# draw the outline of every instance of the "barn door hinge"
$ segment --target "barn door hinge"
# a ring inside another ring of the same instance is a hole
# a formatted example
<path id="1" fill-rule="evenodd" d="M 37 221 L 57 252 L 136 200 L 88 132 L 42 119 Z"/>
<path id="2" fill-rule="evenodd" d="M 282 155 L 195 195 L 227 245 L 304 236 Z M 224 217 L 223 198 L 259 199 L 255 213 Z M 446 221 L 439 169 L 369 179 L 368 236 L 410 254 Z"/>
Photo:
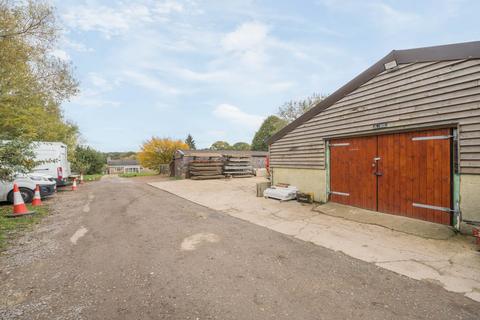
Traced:
<path id="1" fill-rule="evenodd" d="M 337 147 L 348 146 L 351 144 L 349 143 L 330 143 L 329 146 Z"/>
<path id="2" fill-rule="evenodd" d="M 345 196 L 350 196 L 350 195 L 349 193 L 339 192 L 333 191 L 328 192 L 331 194 Z"/>
<path id="3" fill-rule="evenodd" d="M 445 207 L 436 206 L 423 204 L 417 203 L 413 203 L 412 206 L 415 207 L 429 209 L 446 212 L 457 212 L 457 210 L 455 210 Z"/>
<path id="4" fill-rule="evenodd" d="M 440 140 L 449 139 L 454 137 L 454 135 L 442 135 L 440 136 L 426 136 L 416 137 L 412 137 L 412 141 L 416 141 L 433 140 Z"/>

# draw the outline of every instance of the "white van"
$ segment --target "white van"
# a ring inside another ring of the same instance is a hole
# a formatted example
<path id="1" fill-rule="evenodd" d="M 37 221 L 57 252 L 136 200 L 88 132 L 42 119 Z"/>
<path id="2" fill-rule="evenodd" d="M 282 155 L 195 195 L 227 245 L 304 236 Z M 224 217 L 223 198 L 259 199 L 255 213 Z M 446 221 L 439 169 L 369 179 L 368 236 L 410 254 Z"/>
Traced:
<path id="1" fill-rule="evenodd" d="M 15 182 L 18 186 L 24 202 L 29 203 L 32 201 L 37 183 L 40 188 L 40 193 L 42 198 L 44 198 L 53 195 L 56 189 L 56 183 L 52 181 L 46 176 L 39 174 L 38 175 L 30 173 L 31 174 L 20 174 L 16 176 L 14 182 L 8 181 L 0 181 L 0 202 L 7 201 L 13 203 L 13 186 Z"/>
<path id="2" fill-rule="evenodd" d="M 58 186 L 62 186 L 66 184 L 71 174 L 70 164 L 67 158 L 68 154 L 67 146 L 63 143 L 59 142 L 33 142 L 32 147 L 35 154 L 35 161 L 45 161 L 44 163 L 39 165 L 32 170 L 33 173 L 41 173 L 55 177 Z"/>

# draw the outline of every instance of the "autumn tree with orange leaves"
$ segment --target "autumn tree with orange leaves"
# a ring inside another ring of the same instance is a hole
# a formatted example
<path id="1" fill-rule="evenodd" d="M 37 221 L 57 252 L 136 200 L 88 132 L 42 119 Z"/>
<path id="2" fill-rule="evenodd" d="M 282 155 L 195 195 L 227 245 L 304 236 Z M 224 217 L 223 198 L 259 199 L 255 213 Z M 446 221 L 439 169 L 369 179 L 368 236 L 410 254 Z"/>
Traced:
<path id="1" fill-rule="evenodd" d="M 165 138 L 152 137 L 150 140 L 148 140 L 142 145 L 141 150 L 138 154 L 138 160 L 143 167 L 158 171 L 160 170 L 160 166 L 165 164 L 169 164 L 173 159 L 176 150 L 188 150 L 189 146 L 181 140 L 176 140 Z"/>

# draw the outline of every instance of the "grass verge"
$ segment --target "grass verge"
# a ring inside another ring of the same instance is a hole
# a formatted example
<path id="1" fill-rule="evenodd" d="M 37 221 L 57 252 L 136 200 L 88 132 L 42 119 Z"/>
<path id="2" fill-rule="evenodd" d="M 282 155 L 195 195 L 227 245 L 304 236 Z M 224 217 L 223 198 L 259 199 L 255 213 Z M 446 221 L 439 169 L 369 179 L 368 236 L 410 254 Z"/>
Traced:
<path id="1" fill-rule="evenodd" d="M 48 206 L 44 204 L 43 206 L 33 208 L 29 205 L 26 206 L 32 211 L 37 211 L 34 215 L 16 218 L 7 218 L 5 215 L 12 212 L 12 205 L 4 205 L 0 206 L 0 252 L 5 250 L 6 246 L 11 239 L 17 234 L 22 231 L 27 230 L 36 224 L 40 222 L 42 218 L 49 214 L 49 210 Z"/>
<path id="2" fill-rule="evenodd" d="M 104 174 L 92 174 L 90 175 L 84 175 L 84 181 L 97 181 L 101 179 L 103 175 Z"/>
<path id="3" fill-rule="evenodd" d="M 159 174 L 155 172 L 141 172 L 139 173 L 129 173 L 119 174 L 119 177 L 129 178 L 134 177 L 150 176 L 154 176 Z"/>

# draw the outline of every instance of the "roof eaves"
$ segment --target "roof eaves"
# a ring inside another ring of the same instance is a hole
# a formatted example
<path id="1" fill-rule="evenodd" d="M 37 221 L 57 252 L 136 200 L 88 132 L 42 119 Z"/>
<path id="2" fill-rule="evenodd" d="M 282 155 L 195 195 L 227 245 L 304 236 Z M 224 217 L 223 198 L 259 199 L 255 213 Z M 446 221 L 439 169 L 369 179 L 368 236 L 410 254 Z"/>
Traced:
<path id="1" fill-rule="evenodd" d="M 292 130 L 303 123 L 309 120 L 341 99 L 351 92 L 355 90 L 363 84 L 385 70 L 384 68 L 384 64 L 393 60 L 394 58 L 394 50 L 360 74 L 321 101 L 301 116 L 293 121 L 289 124 L 266 140 L 266 144 L 270 144 L 279 139 Z"/>
<path id="2" fill-rule="evenodd" d="M 480 58 L 480 41 L 469 42 L 429 47 L 401 50 L 394 50 L 378 61 L 373 65 L 323 100 L 304 114 L 289 124 L 266 140 L 266 144 L 271 144 L 284 136 L 289 132 L 305 122 L 309 120 L 341 99 L 385 70 L 385 63 L 395 60 L 399 64 L 419 62 L 442 61 L 468 59 Z"/>

